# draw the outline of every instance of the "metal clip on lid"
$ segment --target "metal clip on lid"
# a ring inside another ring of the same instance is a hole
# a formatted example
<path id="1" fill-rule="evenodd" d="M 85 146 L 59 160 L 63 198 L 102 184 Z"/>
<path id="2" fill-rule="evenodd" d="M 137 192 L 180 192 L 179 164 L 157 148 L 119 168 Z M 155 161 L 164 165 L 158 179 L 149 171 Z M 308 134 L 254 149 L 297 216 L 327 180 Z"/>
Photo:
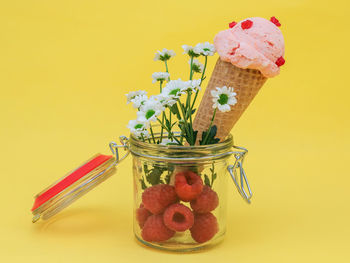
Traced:
<path id="1" fill-rule="evenodd" d="M 115 165 L 116 165 L 127 157 L 130 152 L 129 150 L 128 143 L 129 139 L 125 136 L 121 136 L 119 137 L 121 145 L 119 145 L 115 142 L 113 141 L 109 143 L 109 146 L 111 151 L 115 156 L 116 160 L 115 161 Z M 119 158 L 119 155 L 118 148 L 122 148 L 126 151 L 127 151 L 125 155 L 121 158 Z"/>
<path id="2" fill-rule="evenodd" d="M 248 152 L 248 150 L 242 147 L 234 146 L 232 147 L 234 148 L 241 151 L 232 152 L 236 160 L 235 161 L 234 165 L 229 165 L 227 169 L 228 169 L 229 172 L 238 191 L 244 200 L 248 202 L 249 204 L 251 203 L 252 193 L 246 174 L 243 168 L 243 162 L 245 157 Z M 238 171 L 236 170 L 239 170 L 239 178 L 240 184 L 238 181 Z M 248 194 L 247 195 L 246 189 L 248 190 Z"/>

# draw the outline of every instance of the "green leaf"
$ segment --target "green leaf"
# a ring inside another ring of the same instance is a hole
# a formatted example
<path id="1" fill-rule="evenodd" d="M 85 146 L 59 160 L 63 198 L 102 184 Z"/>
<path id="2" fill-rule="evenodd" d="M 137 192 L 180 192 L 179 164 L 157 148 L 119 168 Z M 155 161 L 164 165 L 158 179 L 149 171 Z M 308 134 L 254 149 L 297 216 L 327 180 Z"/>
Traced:
<path id="1" fill-rule="evenodd" d="M 168 130 L 171 130 L 172 126 L 169 120 L 167 119 L 166 118 L 166 123 L 165 124 Z"/>
<path id="2" fill-rule="evenodd" d="M 209 177 L 205 174 L 204 175 L 204 181 L 205 185 L 210 187 L 210 181 Z"/>
<path id="3" fill-rule="evenodd" d="M 147 181 L 152 185 L 155 185 L 160 183 L 161 171 L 159 169 L 153 168 L 155 169 L 152 169 L 150 173 L 149 173 L 147 177 Z"/>
<path id="4" fill-rule="evenodd" d="M 202 133 L 202 140 L 200 140 L 200 145 L 204 145 L 215 144 L 219 142 L 220 140 L 219 138 L 215 138 L 215 137 L 217 133 L 217 129 L 216 125 L 213 125 L 210 130 L 210 131 L 206 131 Z M 209 132 L 209 133 L 208 137 L 206 141 L 204 141 L 208 133 Z"/>
<path id="5" fill-rule="evenodd" d="M 211 187 L 212 187 L 214 182 L 217 177 L 217 173 L 213 173 L 212 176 L 212 180 Z"/>
<path id="6" fill-rule="evenodd" d="M 170 183 L 171 175 L 171 173 L 168 173 L 165 178 L 165 183 L 168 184 Z"/>
<path id="7" fill-rule="evenodd" d="M 150 173 L 149 172 L 147 164 L 144 164 L 144 173 L 146 174 Z"/>
<path id="8" fill-rule="evenodd" d="M 153 166 L 153 168 L 152 169 L 148 171 L 148 173 L 145 172 L 146 176 L 146 180 L 152 185 L 155 185 L 161 183 L 161 176 L 164 171 L 166 171 L 166 168 Z"/>
<path id="9" fill-rule="evenodd" d="M 213 125 L 210 130 L 209 133 L 209 138 L 214 138 L 217 132 L 217 126 L 215 125 Z"/>
<path id="10" fill-rule="evenodd" d="M 195 145 L 197 137 L 198 131 L 194 131 L 193 129 L 193 136 L 192 141 L 190 145 Z"/>
<path id="11" fill-rule="evenodd" d="M 178 116 L 179 116 L 179 111 L 177 105 L 178 104 L 174 104 L 174 105 L 170 107 L 170 111 L 174 114 Z"/>
<path id="12" fill-rule="evenodd" d="M 145 183 L 143 178 L 141 179 L 140 180 L 142 190 L 145 190 L 147 187 Z"/>
<path id="13" fill-rule="evenodd" d="M 194 131 L 192 127 L 189 127 L 190 131 L 189 135 L 187 132 L 184 134 L 184 136 L 186 140 L 191 146 L 195 145 L 196 140 L 198 132 L 199 131 Z"/>

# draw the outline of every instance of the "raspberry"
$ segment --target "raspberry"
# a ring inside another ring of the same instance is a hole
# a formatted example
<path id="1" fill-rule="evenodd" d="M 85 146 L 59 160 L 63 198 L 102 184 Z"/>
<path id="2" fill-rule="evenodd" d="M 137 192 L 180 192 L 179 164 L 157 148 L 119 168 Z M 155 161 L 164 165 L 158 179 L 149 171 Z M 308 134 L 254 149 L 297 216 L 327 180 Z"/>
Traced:
<path id="1" fill-rule="evenodd" d="M 208 186 L 204 186 L 202 191 L 200 195 L 196 199 L 191 201 L 190 203 L 192 208 L 194 212 L 199 213 L 207 213 L 214 210 L 218 205 L 219 201 L 217 193 L 214 191 Z"/>
<path id="2" fill-rule="evenodd" d="M 270 18 L 270 21 L 276 25 L 278 27 L 282 26 L 281 25 L 279 21 L 276 17 L 275 18 L 274 16 Z"/>
<path id="3" fill-rule="evenodd" d="M 285 61 L 283 57 L 282 56 L 280 57 L 276 60 L 275 64 L 279 67 L 285 64 Z"/>
<path id="4" fill-rule="evenodd" d="M 237 24 L 234 20 L 233 22 L 229 23 L 229 27 L 232 28 Z"/>
<path id="5" fill-rule="evenodd" d="M 165 241 L 171 238 L 175 233 L 175 231 L 169 229 L 164 225 L 163 220 L 163 216 L 161 215 L 151 215 L 146 221 L 142 230 L 141 235 L 144 240 L 150 242 L 160 242 Z"/>
<path id="6" fill-rule="evenodd" d="M 200 176 L 195 173 L 191 171 L 182 171 L 184 172 L 180 172 L 175 175 L 175 190 L 179 198 L 183 201 L 190 201 L 196 198 L 201 192 L 203 188 L 203 182 Z"/>
<path id="7" fill-rule="evenodd" d="M 182 232 L 192 227 L 194 222 L 194 217 L 192 212 L 189 208 L 182 204 L 173 204 L 168 207 L 165 211 L 163 215 L 163 219 L 164 223 L 169 229 Z"/>
<path id="8" fill-rule="evenodd" d="M 218 225 L 216 217 L 211 213 L 207 213 L 203 214 L 195 214 L 193 227 L 190 229 L 191 235 L 194 240 L 199 243 L 203 243 L 213 238 L 214 236 L 218 231 Z"/>
<path id="9" fill-rule="evenodd" d="M 151 214 L 145 207 L 144 209 L 144 205 L 141 203 L 140 207 L 136 210 L 136 218 L 139 224 L 140 228 L 144 228 L 143 227 L 147 219 Z"/>
<path id="10" fill-rule="evenodd" d="M 159 184 L 148 188 L 143 192 L 142 197 L 142 201 L 144 205 L 144 207 L 152 213 L 155 214 L 160 214 L 165 210 L 167 206 L 174 203 L 178 201 L 174 187 L 166 184 Z"/>
<path id="11" fill-rule="evenodd" d="M 241 27 L 243 30 L 248 29 L 252 27 L 253 23 L 252 21 L 248 19 L 249 20 L 246 20 L 241 23 Z"/>

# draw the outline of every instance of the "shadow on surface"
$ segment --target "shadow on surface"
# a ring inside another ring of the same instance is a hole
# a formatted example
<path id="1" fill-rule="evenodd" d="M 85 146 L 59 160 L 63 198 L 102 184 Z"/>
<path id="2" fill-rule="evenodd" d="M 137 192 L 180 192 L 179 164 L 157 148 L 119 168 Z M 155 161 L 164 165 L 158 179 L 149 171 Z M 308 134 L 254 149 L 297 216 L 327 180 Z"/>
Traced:
<path id="1" fill-rule="evenodd" d="M 132 227 L 128 222 L 132 222 L 130 213 L 130 218 L 126 217 L 125 212 L 117 213 L 115 209 L 95 207 L 96 208 L 84 208 L 70 209 L 63 211 L 59 214 L 45 221 L 42 221 L 35 224 L 35 231 L 40 234 L 61 235 L 75 236 L 78 235 L 84 235 L 108 233 L 112 235 L 121 234 L 125 233 L 130 234 Z"/>
<path id="2" fill-rule="evenodd" d="M 250 246 L 255 243 L 256 244 L 278 240 L 284 243 L 288 236 L 288 229 L 294 228 L 297 229 L 302 219 L 297 215 L 290 211 L 283 211 L 281 207 L 277 209 L 270 208 L 265 211 L 258 210 L 254 213 L 238 215 L 232 218 L 232 220 L 227 222 L 228 224 L 227 234 L 226 238 L 233 247 L 241 247 Z"/>

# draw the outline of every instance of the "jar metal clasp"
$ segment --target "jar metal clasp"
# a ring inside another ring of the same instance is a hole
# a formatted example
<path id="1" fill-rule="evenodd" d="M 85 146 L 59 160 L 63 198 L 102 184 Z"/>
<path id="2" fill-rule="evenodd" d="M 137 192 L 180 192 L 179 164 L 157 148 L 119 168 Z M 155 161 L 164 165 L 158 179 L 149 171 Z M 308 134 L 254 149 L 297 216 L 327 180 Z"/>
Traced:
<path id="1" fill-rule="evenodd" d="M 234 149 L 240 151 L 235 151 L 231 153 L 235 156 L 235 161 L 233 165 L 229 165 L 227 168 L 236 187 L 238 191 L 242 197 L 246 202 L 250 204 L 251 202 L 252 195 L 253 195 L 245 172 L 243 166 L 243 162 L 245 157 L 248 152 L 248 150 L 242 147 L 237 146 L 233 146 Z"/>
<path id="2" fill-rule="evenodd" d="M 121 145 L 118 145 L 117 143 L 113 141 L 109 143 L 109 146 L 111 151 L 114 156 L 115 154 L 115 160 L 114 164 L 115 166 L 125 159 L 129 154 L 130 153 L 129 146 L 129 138 L 125 136 L 120 136 L 119 138 Z M 125 150 L 126 152 L 120 159 L 118 148 L 123 148 L 124 152 Z"/>

